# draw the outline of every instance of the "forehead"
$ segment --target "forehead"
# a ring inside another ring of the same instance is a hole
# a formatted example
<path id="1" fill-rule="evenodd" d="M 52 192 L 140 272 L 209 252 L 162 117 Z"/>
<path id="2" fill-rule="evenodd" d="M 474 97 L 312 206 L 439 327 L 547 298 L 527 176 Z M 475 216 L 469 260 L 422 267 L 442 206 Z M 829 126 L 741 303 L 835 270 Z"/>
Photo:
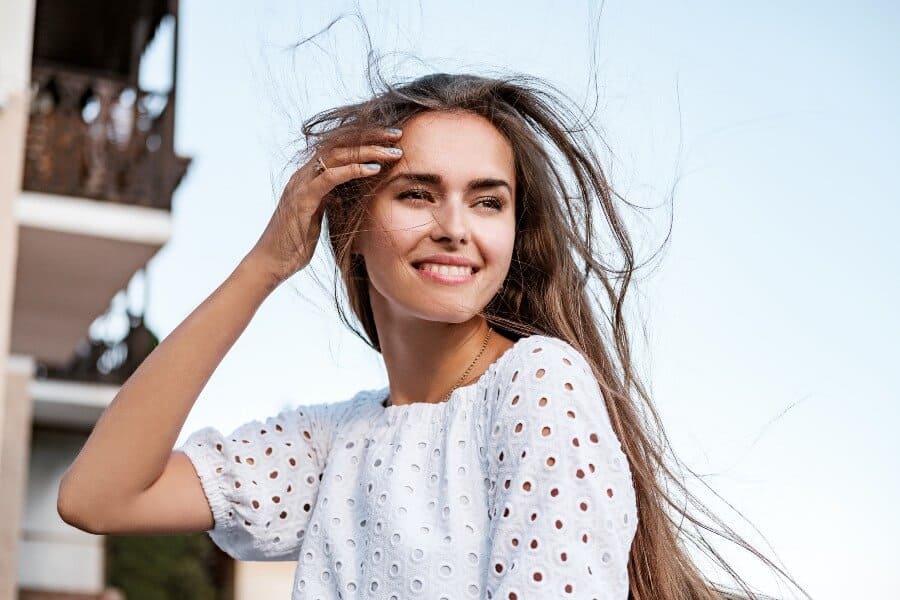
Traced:
<path id="1" fill-rule="evenodd" d="M 411 170 L 440 173 L 452 181 L 454 174 L 460 178 L 503 176 L 511 181 L 515 173 L 514 153 L 511 145 L 504 135 L 483 117 L 470 113 L 426 112 L 414 116 L 403 125 L 403 135 L 398 142 L 404 152 L 403 159 L 395 164 L 392 171 Z"/>

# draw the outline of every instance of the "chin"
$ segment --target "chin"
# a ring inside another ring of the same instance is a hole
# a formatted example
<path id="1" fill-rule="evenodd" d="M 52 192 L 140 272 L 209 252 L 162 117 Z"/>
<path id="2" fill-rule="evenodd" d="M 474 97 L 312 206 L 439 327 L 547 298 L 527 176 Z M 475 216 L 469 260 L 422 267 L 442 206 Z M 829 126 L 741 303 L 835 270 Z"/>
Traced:
<path id="1" fill-rule="evenodd" d="M 462 324 L 479 315 L 486 305 L 488 300 L 482 300 L 469 294 L 436 293 L 428 290 L 423 292 L 412 288 L 407 288 L 393 299 L 392 303 L 408 316 L 428 321 L 452 324 Z"/>
<path id="2" fill-rule="evenodd" d="M 498 282 L 493 288 L 490 294 L 484 294 L 484 286 L 491 269 L 479 269 L 470 281 L 454 284 L 443 283 L 419 274 L 412 265 L 407 264 L 406 268 L 402 268 L 383 279 L 369 273 L 370 298 L 374 301 L 376 295 L 380 297 L 377 301 L 394 307 L 393 313 L 428 321 L 455 324 L 462 324 L 477 316 L 484 309 L 500 286 Z"/>
<path id="3" fill-rule="evenodd" d="M 423 295 L 406 304 L 405 312 L 411 316 L 427 321 L 454 324 L 461 324 L 467 322 L 479 314 L 483 307 L 477 304 L 466 306 L 455 306 L 448 304 L 447 299 L 433 298 Z"/>

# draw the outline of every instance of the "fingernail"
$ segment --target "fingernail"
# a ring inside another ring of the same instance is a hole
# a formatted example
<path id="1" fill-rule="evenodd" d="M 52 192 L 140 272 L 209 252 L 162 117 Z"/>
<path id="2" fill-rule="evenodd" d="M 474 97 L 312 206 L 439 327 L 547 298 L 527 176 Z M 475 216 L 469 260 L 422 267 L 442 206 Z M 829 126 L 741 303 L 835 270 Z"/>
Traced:
<path id="1" fill-rule="evenodd" d="M 375 171 L 380 170 L 381 166 L 379 163 L 364 163 L 364 168 L 368 170 Z"/>
<path id="2" fill-rule="evenodd" d="M 401 155 L 402 153 L 402 149 L 393 147 L 389 147 L 385 149 L 389 154 L 396 155 Z"/>
<path id="3" fill-rule="evenodd" d="M 396 135 L 400 135 L 402 134 L 402 130 L 397 128 L 387 128 L 387 131 L 391 134 Z"/>

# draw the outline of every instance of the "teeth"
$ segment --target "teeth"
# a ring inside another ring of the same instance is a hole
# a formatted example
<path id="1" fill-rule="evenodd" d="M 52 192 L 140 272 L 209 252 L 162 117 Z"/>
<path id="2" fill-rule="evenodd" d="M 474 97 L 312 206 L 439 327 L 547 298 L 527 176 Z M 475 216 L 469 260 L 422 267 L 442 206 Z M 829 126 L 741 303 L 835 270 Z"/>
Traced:
<path id="1" fill-rule="evenodd" d="M 434 272 L 445 275 L 454 276 L 466 276 L 473 273 L 473 267 L 442 265 L 431 263 L 423 263 L 418 266 L 419 270 L 424 270 Z"/>

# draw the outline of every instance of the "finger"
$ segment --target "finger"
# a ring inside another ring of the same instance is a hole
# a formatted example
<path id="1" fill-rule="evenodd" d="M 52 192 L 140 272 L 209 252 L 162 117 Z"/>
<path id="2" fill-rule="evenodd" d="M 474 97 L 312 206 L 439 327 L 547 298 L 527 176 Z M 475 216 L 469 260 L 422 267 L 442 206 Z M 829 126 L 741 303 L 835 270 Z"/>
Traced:
<path id="1" fill-rule="evenodd" d="M 371 176 L 380 173 L 383 168 L 377 163 L 354 163 L 350 164 L 328 169 L 312 181 L 311 186 L 315 193 L 321 197 L 331 191 L 334 187 L 352 179 Z M 375 168 L 369 168 L 374 165 Z"/>
<path id="2" fill-rule="evenodd" d="M 368 146 L 346 147 L 336 148 L 330 153 L 328 158 L 323 160 L 328 168 L 342 166 L 355 163 L 376 162 L 384 162 L 399 159 L 402 154 L 402 149 L 398 148 L 374 145 L 366 145 Z"/>
<path id="3" fill-rule="evenodd" d="M 402 134 L 402 130 L 394 128 L 375 128 L 368 131 L 359 138 L 358 145 L 373 144 L 377 144 L 394 142 L 401 138 Z"/>
<path id="4" fill-rule="evenodd" d="M 358 144 L 348 147 L 351 148 L 358 148 L 367 145 L 377 147 L 383 147 L 384 145 L 394 143 L 402 137 L 402 130 L 398 128 L 374 128 L 369 130 L 358 138 Z M 347 148 L 338 148 L 331 151 L 332 152 L 318 154 L 311 159 L 307 164 L 315 163 L 317 155 L 322 157 L 330 168 L 333 162 L 326 162 L 330 160 L 334 162 L 336 166 L 353 162 L 363 162 L 359 160 L 344 160 L 338 156 L 333 156 L 334 151 L 345 151 Z"/>

